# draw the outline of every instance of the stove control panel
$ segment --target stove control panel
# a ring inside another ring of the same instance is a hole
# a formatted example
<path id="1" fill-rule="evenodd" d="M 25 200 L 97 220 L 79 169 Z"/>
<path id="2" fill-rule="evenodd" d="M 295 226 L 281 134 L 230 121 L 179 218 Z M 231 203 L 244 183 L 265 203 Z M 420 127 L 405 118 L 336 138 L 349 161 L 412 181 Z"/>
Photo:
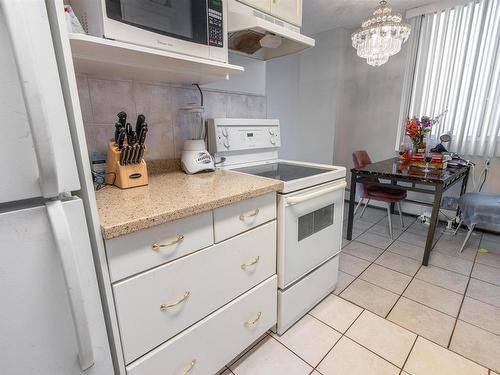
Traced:
<path id="1" fill-rule="evenodd" d="M 248 120 L 239 120 L 239 122 L 231 122 L 232 119 L 214 119 L 209 121 L 208 131 L 209 145 L 209 150 L 211 154 L 237 151 L 242 152 L 263 149 L 277 149 L 281 146 L 279 123 L 277 120 Z M 216 120 L 227 120 L 218 122 Z"/>

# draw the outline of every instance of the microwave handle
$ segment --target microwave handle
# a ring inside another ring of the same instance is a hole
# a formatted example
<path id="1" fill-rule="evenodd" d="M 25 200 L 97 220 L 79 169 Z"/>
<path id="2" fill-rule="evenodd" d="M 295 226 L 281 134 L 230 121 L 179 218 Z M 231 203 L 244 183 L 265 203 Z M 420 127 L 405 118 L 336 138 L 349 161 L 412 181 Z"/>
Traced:
<path id="1" fill-rule="evenodd" d="M 303 202 L 326 194 L 345 189 L 348 184 L 344 181 L 331 187 L 326 188 L 309 193 L 297 196 L 287 197 L 286 200 L 287 205 L 291 205 L 298 204 Z"/>

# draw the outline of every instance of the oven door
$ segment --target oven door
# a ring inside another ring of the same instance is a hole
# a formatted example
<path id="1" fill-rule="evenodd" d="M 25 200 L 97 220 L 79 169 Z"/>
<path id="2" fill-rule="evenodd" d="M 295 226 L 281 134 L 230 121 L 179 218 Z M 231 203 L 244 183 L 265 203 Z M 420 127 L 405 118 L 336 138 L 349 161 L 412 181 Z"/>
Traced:
<path id="1" fill-rule="evenodd" d="M 309 272 L 328 258 L 340 252 L 342 240 L 342 225 L 344 201 L 344 190 L 347 183 L 343 180 L 321 185 L 312 188 L 285 195 L 278 195 L 278 224 L 279 228 L 278 241 L 278 267 L 279 287 L 283 289 Z"/>

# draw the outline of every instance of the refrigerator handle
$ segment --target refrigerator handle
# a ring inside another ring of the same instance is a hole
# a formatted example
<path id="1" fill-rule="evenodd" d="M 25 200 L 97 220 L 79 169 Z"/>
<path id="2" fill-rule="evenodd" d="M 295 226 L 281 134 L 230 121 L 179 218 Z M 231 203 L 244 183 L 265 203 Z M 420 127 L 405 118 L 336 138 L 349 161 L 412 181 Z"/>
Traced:
<path id="1" fill-rule="evenodd" d="M 36 61 L 32 52 L 32 45 L 42 38 L 51 37 L 50 30 L 46 30 L 40 22 L 47 22 L 47 17 L 29 17 L 32 11 L 46 12 L 44 1 L 37 3 L 31 2 L 4 0 L 0 0 L 0 5 L 13 49 L 24 100 L 36 154 L 40 176 L 39 183 L 43 197 L 48 198 L 56 197 L 60 193 L 58 172 L 52 132 L 43 99 L 40 80 L 44 77 L 40 67 L 41 63 Z M 32 10 L 26 8 L 38 8 Z"/>
<path id="2" fill-rule="evenodd" d="M 61 261 L 69 299 L 70 303 L 72 316 L 76 334 L 78 349 L 78 357 L 81 370 L 83 371 L 94 365 L 94 359 L 89 325 L 79 271 L 75 257 L 73 241 L 66 214 L 60 200 L 54 200 L 46 203 L 48 214 L 58 253 Z"/>

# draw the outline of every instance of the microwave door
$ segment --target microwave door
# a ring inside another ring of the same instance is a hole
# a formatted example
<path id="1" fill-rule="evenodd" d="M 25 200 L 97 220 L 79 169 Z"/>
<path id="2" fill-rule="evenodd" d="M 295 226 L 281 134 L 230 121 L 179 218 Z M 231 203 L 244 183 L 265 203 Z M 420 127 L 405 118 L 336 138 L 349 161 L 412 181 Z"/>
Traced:
<path id="1" fill-rule="evenodd" d="M 105 0 L 107 17 L 119 22 L 133 26 L 158 34 L 203 45 L 208 45 L 208 32 L 207 28 L 208 10 L 206 0 Z"/>

